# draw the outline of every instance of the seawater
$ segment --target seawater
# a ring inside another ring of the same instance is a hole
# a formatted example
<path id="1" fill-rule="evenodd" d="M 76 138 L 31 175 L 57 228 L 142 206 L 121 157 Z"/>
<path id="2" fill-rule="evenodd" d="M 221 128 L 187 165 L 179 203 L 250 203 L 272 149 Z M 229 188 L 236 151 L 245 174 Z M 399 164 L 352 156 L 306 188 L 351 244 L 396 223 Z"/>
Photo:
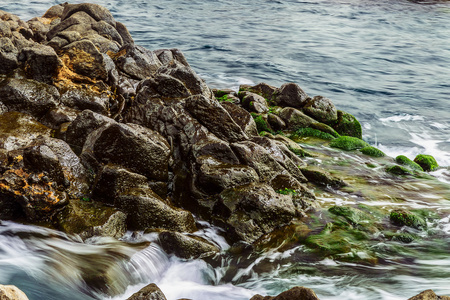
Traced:
<path id="1" fill-rule="evenodd" d="M 412 159 L 418 153 L 433 154 L 441 166 L 450 167 L 450 43 L 450 3 L 438 1 L 370 0 L 332 0 L 304 1 L 282 0 L 203 1 L 91 0 L 108 8 L 117 20 L 126 24 L 137 44 L 151 49 L 178 48 L 183 51 L 192 67 L 213 87 L 238 89 L 239 85 L 263 82 L 277 86 L 287 82 L 297 82 L 310 96 L 322 95 L 331 99 L 338 108 L 355 115 L 363 125 L 364 139 L 392 156 L 403 154 Z M 0 283 L 19 285 L 32 299 L 124 299 L 150 282 L 156 282 L 171 300 L 184 297 L 194 299 L 249 299 L 254 293 L 275 294 L 296 284 L 313 288 L 321 299 L 405 299 L 427 288 L 435 289 L 438 294 L 450 294 L 449 256 L 443 253 L 426 256 L 411 263 L 394 257 L 386 264 L 375 266 L 354 265 L 331 260 L 309 261 L 302 247 L 251 258 L 232 278 L 224 278 L 226 271 L 237 262 L 225 257 L 212 265 L 200 260 L 184 261 L 168 255 L 159 248 L 153 235 L 126 236 L 122 242 L 105 239 L 82 242 L 76 238 L 46 229 L 3 221 L 0 227 Z M 26 20 L 43 14 L 47 8 L 64 1 L 29 1 L 25 4 L 18 1 L 0 0 L 0 9 L 11 12 Z M 123 292 L 109 298 L 100 290 L 86 286 L 86 273 L 97 272 L 106 266 L 116 280 L 111 289 Z M 441 245 L 428 245 L 436 249 L 449 249 L 450 222 L 447 216 L 432 226 L 443 237 Z M 202 234 L 225 249 L 229 247 L 213 227 Z M 445 168 L 433 173 L 443 181 L 450 182 L 450 171 Z M 271 272 L 259 273 L 254 269 L 267 269 L 269 264 Z M 380 243 L 377 247 L 386 250 L 390 245 Z M 91 264 L 98 268 L 91 270 L 84 267 Z M 81 3 L 85 0 L 74 0 L 70 3 Z"/>

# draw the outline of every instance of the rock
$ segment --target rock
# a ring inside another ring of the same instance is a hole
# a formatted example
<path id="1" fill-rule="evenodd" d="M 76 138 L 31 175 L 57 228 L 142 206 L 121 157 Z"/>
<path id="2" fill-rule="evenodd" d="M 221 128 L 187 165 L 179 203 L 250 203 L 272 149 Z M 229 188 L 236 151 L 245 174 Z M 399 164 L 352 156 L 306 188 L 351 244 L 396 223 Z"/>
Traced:
<path id="1" fill-rule="evenodd" d="M 106 164 L 110 163 L 120 165 L 132 171 L 157 181 L 166 181 L 168 178 L 168 168 L 170 152 L 170 146 L 164 138 L 156 132 L 136 124 L 127 124 L 112 123 L 114 124 L 105 125 L 92 139 L 87 141 L 82 151 L 92 153 L 97 160 L 101 163 Z"/>
<path id="2" fill-rule="evenodd" d="M 385 169 L 387 173 L 390 173 L 396 175 L 414 175 L 414 172 L 410 169 L 406 167 L 398 165 L 390 165 L 392 166 L 387 166 Z"/>
<path id="3" fill-rule="evenodd" d="M 3 34 L 3 38 L 1 33 L 0 34 L 0 74 L 7 74 L 11 72 L 19 66 L 18 61 L 18 50 L 14 45 L 9 38 L 5 37 L 8 34 Z M 1 25 L 4 24 L 8 24 L 8 23 L 0 21 L 0 31 L 1 31 Z"/>
<path id="4" fill-rule="evenodd" d="M 322 186 L 326 186 L 334 188 L 340 188 L 347 185 L 343 180 L 333 176 L 326 171 L 315 167 L 308 166 L 307 168 L 301 168 L 301 170 L 303 174 L 308 180 L 309 181 Z"/>
<path id="5" fill-rule="evenodd" d="M 252 183 L 252 184 L 241 186 L 223 191 L 220 195 L 219 201 L 214 209 L 214 215 L 224 220 L 229 228 L 227 232 L 233 240 L 242 240 L 251 243 L 264 234 L 271 231 L 276 227 L 287 223 L 298 214 L 297 210 L 290 195 L 277 194 L 269 185 L 260 183 Z"/>
<path id="6" fill-rule="evenodd" d="M 157 286 L 156 284 L 152 283 L 143 288 L 139 291 L 135 293 L 126 300 L 166 300 L 166 298 L 162 292 Z"/>
<path id="7" fill-rule="evenodd" d="M 267 102 L 265 98 L 257 94 L 249 92 L 242 92 L 240 93 L 244 95 L 242 99 L 242 103 L 243 107 L 250 111 L 258 113 L 265 113 L 269 111 L 269 108 Z"/>
<path id="8" fill-rule="evenodd" d="M 386 154 L 380 150 L 374 147 L 370 146 L 369 147 L 365 147 L 360 149 L 359 151 L 360 151 L 364 154 L 369 155 L 367 156 L 378 157 L 382 157 L 386 156 Z"/>
<path id="9" fill-rule="evenodd" d="M 296 108 L 301 109 L 306 103 L 308 96 L 297 84 L 293 83 L 285 83 L 280 88 L 275 91 L 272 97 L 272 101 L 275 105 L 280 106 L 284 106 Z"/>
<path id="10" fill-rule="evenodd" d="M 420 154 L 415 157 L 414 162 L 418 164 L 424 171 L 433 171 L 439 167 L 434 157 L 430 155 L 429 155 Z"/>
<path id="11" fill-rule="evenodd" d="M 322 96 L 316 96 L 307 101 L 302 110 L 308 115 L 320 122 L 327 124 L 333 124 L 338 120 L 337 110 L 331 100 Z"/>
<path id="12" fill-rule="evenodd" d="M 148 179 L 142 175 L 131 172 L 119 166 L 111 165 L 107 165 L 102 167 L 98 174 L 93 188 L 92 195 L 93 199 L 110 205 L 115 205 L 115 200 L 119 195 L 127 192 L 127 190 L 141 186 L 147 186 Z"/>
<path id="13" fill-rule="evenodd" d="M 81 236 L 84 240 L 90 237 L 95 236 L 103 236 L 112 237 L 118 239 L 122 237 L 126 233 L 127 229 L 126 222 L 127 216 L 124 212 L 117 211 L 110 216 L 106 222 L 102 225 L 95 226 L 90 228 L 81 234 Z"/>
<path id="14" fill-rule="evenodd" d="M 245 165 L 237 165 L 225 164 L 210 156 L 202 156 L 198 158 L 199 166 L 198 174 L 196 180 L 197 186 L 207 194 L 218 194 L 223 190 L 237 186 L 259 181 L 259 176 L 253 168 Z"/>
<path id="15" fill-rule="evenodd" d="M 42 43 L 46 42 L 47 36 L 47 34 L 50 28 L 49 20 L 36 17 L 26 22 L 31 30 L 32 30 L 33 34 L 33 35 L 32 39 L 36 42 L 38 43 Z"/>
<path id="16" fill-rule="evenodd" d="M 428 227 L 424 219 L 416 214 L 415 213 L 400 209 L 395 210 L 391 211 L 390 215 L 390 219 L 393 224 L 400 226 L 407 226 L 419 229 Z"/>
<path id="17" fill-rule="evenodd" d="M 63 93 L 60 99 L 61 103 L 71 108 L 74 108 L 80 110 L 90 110 L 100 114 L 107 115 L 109 110 L 109 98 L 107 94 L 98 92 L 87 88 L 83 89 L 79 88 L 71 88 Z"/>
<path id="18" fill-rule="evenodd" d="M 15 286 L 11 285 L 0 285 L 0 299 L 3 300 L 28 300 L 28 298 L 25 294 L 25 293 Z"/>
<path id="19" fill-rule="evenodd" d="M 10 152 L 27 146 L 35 139 L 39 136 L 50 136 L 51 132 L 51 129 L 43 125 L 34 119 L 32 116 L 14 111 L 6 112 L 0 115 L 0 148 Z"/>
<path id="20" fill-rule="evenodd" d="M 413 170 L 419 171 L 423 171 L 422 167 L 418 164 L 403 155 L 400 155 L 396 157 L 395 160 L 397 163 L 410 168 Z"/>
<path id="21" fill-rule="evenodd" d="M 121 71 L 135 79 L 142 80 L 153 75 L 162 65 L 157 56 L 154 52 L 148 50 L 143 47 L 132 44 L 127 44 L 120 49 L 118 53 L 111 55 L 117 66 Z"/>
<path id="22" fill-rule="evenodd" d="M 272 133 L 273 131 L 268 123 L 267 119 L 267 115 L 258 115 L 254 113 L 251 114 L 254 119 L 254 121 L 256 125 L 257 130 L 259 134 Z"/>
<path id="23" fill-rule="evenodd" d="M 76 117 L 76 118 L 68 127 L 64 135 L 65 140 L 72 148 L 75 153 L 80 154 L 87 138 L 90 133 L 106 124 L 112 124 L 117 123 L 112 119 L 107 117 L 89 110 L 85 110 Z"/>
<path id="24" fill-rule="evenodd" d="M 185 105 L 186 109 L 190 113 L 201 123 L 219 138 L 229 142 L 235 142 L 249 139 L 238 125 L 234 121 L 229 114 L 216 100 L 200 95 L 196 95 L 188 98 Z"/>
<path id="25" fill-rule="evenodd" d="M 168 230 L 182 232 L 192 232 L 196 230 L 194 218 L 190 212 L 177 208 L 173 207 L 166 203 L 157 195 L 153 191 L 148 188 L 137 188 L 128 190 L 117 197 L 115 203 L 118 208 L 128 214 L 127 224 L 130 230 L 141 230 L 149 228 L 156 229 L 158 228 Z"/>
<path id="26" fill-rule="evenodd" d="M 89 188 L 89 178 L 87 171 L 81 163 L 79 158 L 72 151 L 69 145 L 62 140 L 48 137 L 40 137 L 36 139 L 28 147 L 24 149 L 23 156 L 25 168 L 34 173 L 44 173 L 51 180 L 61 185 L 66 187 L 66 192 L 70 193 L 73 197 L 79 197 L 87 192 Z"/>
<path id="27" fill-rule="evenodd" d="M 65 4 L 63 12 L 61 16 L 61 20 L 63 21 L 78 12 L 84 12 L 90 16 L 96 21 L 104 21 L 110 25 L 114 27 L 116 26 L 116 22 L 110 12 L 105 8 L 97 4 L 85 3 L 80 4 Z"/>
<path id="28" fill-rule="evenodd" d="M 65 4 L 59 4 L 51 7 L 46 11 L 42 17 L 50 19 L 59 18 L 62 16 L 64 9 Z"/>
<path id="29" fill-rule="evenodd" d="M 50 110 L 56 107 L 59 102 L 59 94 L 56 88 L 53 86 L 38 82 L 34 80 L 26 79 L 20 79 L 8 78 L 0 83 L 0 101 L 9 108 L 8 109 L 30 114 L 38 119 L 42 117 Z"/>
<path id="30" fill-rule="evenodd" d="M 239 127 L 240 126 L 244 133 L 249 137 L 258 135 L 257 127 L 255 122 L 251 115 L 244 109 L 238 105 L 234 103 L 228 102 L 222 102 L 221 105 L 229 114 Z"/>
<path id="31" fill-rule="evenodd" d="M 269 100 L 272 99 L 273 94 L 277 91 L 277 88 L 269 85 L 265 83 L 260 83 L 254 86 L 244 85 L 240 85 L 239 91 L 248 91 L 259 95 Z"/>
<path id="32" fill-rule="evenodd" d="M 298 128 L 304 128 L 309 127 L 313 124 L 318 122 L 305 114 L 299 110 L 291 107 L 286 107 L 280 111 L 279 116 L 286 123 L 287 129 L 291 130 L 295 130 Z"/>
<path id="33" fill-rule="evenodd" d="M 55 51 L 52 47 L 38 44 L 23 49 L 21 55 L 24 55 L 25 70 L 29 78 L 46 83 L 52 83 L 54 78 L 57 74 L 62 63 Z"/>
<path id="34" fill-rule="evenodd" d="M 339 110 L 337 111 L 338 117 L 337 122 L 333 125 L 331 126 L 341 135 L 346 136 L 350 136 L 362 139 L 362 131 L 361 126 L 357 119 L 352 115 L 348 113 Z"/>
<path id="35" fill-rule="evenodd" d="M 65 123 L 67 124 L 75 120 L 77 116 L 80 112 L 78 110 L 68 107 L 64 105 L 60 105 L 55 108 L 47 112 L 47 113 L 40 121 L 45 125 L 55 130 L 56 130 L 60 129 L 61 125 Z"/>
<path id="36" fill-rule="evenodd" d="M 65 65 L 69 67 L 72 71 L 81 75 L 86 76 L 93 79 L 98 79 L 106 81 L 108 77 L 104 60 L 103 56 L 92 42 L 88 40 L 81 40 L 69 44 L 63 47 L 62 50 L 64 54 L 62 59 Z"/>
<path id="37" fill-rule="evenodd" d="M 273 128 L 274 131 L 278 131 L 283 130 L 286 128 L 286 124 L 283 120 L 283 119 L 276 115 L 271 113 L 269 113 L 267 117 L 267 121 L 269 124 L 271 128 Z"/>
<path id="38" fill-rule="evenodd" d="M 319 299 L 313 290 L 305 287 L 295 287 L 291 289 L 282 293 L 277 296 L 273 297 L 269 296 L 265 296 L 257 295 L 253 296 L 250 300 L 319 300 Z"/>
<path id="39" fill-rule="evenodd" d="M 342 149 L 348 151 L 359 149 L 360 149 L 371 146 L 364 141 L 360 139 L 355 137 L 346 136 L 342 136 L 340 137 L 335 139 L 330 142 L 330 147 L 332 147 Z"/>
<path id="40" fill-rule="evenodd" d="M 429 289 L 430 290 L 426 290 L 417 295 L 410 298 L 407 300 L 450 300 L 450 296 L 439 296 L 435 294 L 433 290 Z"/>
<path id="41" fill-rule="evenodd" d="M 206 240 L 202 238 L 192 235 L 186 235 L 176 232 L 163 232 L 159 234 L 159 240 L 163 249 L 168 253 L 172 255 L 172 253 L 181 258 L 188 259 L 194 259 L 203 258 L 217 254 L 220 250 L 217 246 L 210 243 Z"/>

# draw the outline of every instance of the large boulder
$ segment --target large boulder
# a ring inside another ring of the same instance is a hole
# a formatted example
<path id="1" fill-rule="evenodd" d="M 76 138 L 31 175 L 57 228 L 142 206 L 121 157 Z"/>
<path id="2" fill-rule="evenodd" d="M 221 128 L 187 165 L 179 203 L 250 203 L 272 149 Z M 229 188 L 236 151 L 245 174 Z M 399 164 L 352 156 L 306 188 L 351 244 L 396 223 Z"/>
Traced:
<path id="1" fill-rule="evenodd" d="M 254 120 L 249 112 L 240 106 L 234 103 L 228 102 L 222 102 L 221 105 L 229 114 L 238 126 L 242 127 L 241 128 L 248 137 L 258 136 L 258 133 L 255 121 Z"/>
<path id="2" fill-rule="evenodd" d="M 9 23 L 2 21 L 0 21 L 0 74 L 7 74 L 11 72 L 18 67 L 18 50 L 14 45 L 9 38 L 5 37 L 9 33 L 2 33 L 2 31 L 6 31 L 6 28 L 9 29 Z M 9 34 L 10 36 L 10 29 Z"/>
<path id="3" fill-rule="evenodd" d="M 210 256 L 217 254 L 220 250 L 217 246 L 210 243 L 206 240 L 200 237 L 192 235 L 185 235 L 181 233 L 175 232 L 171 232 L 167 231 L 159 234 L 159 241 L 162 247 L 167 253 L 172 254 L 172 253 L 181 258 L 188 259 L 193 259 L 202 258 Z"/>
<path id="4" fill-rule="evenodd" d="M 279 117 L 285 122 L 287 129 L 291 130 L 295 130 L 299 128 L 306 128 L 311 126 L 313 124 L 318 122 L 301 111 L 297 109 L 290 107 L 284 107 L 279 113 Z"/>
<path id="5" fill-rule="evenodd" d="M 113 60 L 114 59 L 117 66 L 121 71 L 135 79 L 142 80 L 153 75 L 162 65 L 157 56 L 154 52 L 148 50 L 143 47 L 131 44 L 128 44 L 123 47 L 117 53 L 112 55 Z"/>
<path id="6" fill-rule="evenodd" d="M 109 95 L 92 90 L 88 89 L 75 88 L 71 88 L 61 94 L 60 102 L 68 107 L 83 111 L 84 110 L 90 110 L 100 114 L 107 115 L 109 108 Z"/>
<path id="7" fill-rule="evenodd" d="M 338 120 L 337 110 L 335 106 L 330 99 L 322 96 L 316 96 L 311 99 L 307 101 L 303 108 L 303 112 L 320 122 L 327 124 L 333 124 Z"/>
<path id="8" fill-rule="evenodd" d="M 273 93 L 272 100 L 273 103 L 278 106 L 284 106 L 296 108 L 301 109 L 306 103 L 308 99 L 308 95 L 295 83 L 285 83 L 278 89 Z"/>
<path id="9" fill-rule="evenodd" d="M 129 300 L 166 300 L 165 296 L 155 283 L 153 283 L 146 286 L 128 298 L 126 299 Z"/>
<path id="10" fill-rule="evenodd" d="M 61 61 L 53 48 L 49 46 L 38 44 L 37 43 L 30 47 L 24 48 L 21 53 L 22 59 L 24 62 L 24 67 L 28 77 L 42 82 L 51 84 L 58 73 L 59 69 L 62 65 L 62 61 Z"/>
<path id="11" fill-rule="evenodd" d="M 0 100 L 8 109 L 30 114 L 38 119 L 42 117 L 50 110 L 56 107 L 59 102 L 59 91 L 53 86 L 49 85 L 29 79 L 19 79 L 9 78 L 0 82 Z"/>

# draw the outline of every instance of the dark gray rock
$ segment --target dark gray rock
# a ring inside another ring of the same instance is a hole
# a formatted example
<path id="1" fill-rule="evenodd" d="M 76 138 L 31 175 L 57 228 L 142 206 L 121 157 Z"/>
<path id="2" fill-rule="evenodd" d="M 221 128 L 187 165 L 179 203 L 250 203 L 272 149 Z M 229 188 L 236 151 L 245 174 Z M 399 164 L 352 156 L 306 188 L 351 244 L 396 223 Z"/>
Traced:
<path id="1" fill-rule="evenodd" d="M 5 37 L 0 37 L 0 74 L 7 74 L 11 72 L 18 67 L 18 51 L 16 47 L 14 45 L 9 38 Z"/>
<path id="2" fill-rule="evenodd" d="M 148 50 L 143 47 L 132 44 L 125 44 L 125 46 L 120 49 L 118 53 L 114 54 L 113 57 L 117 66 L 121 71 L 135 79 L 141 80 L 151 76 L 156 73 L 156 72 L 162 65 L 157 56 L 154 52 Z"/>
<path id="3" fill-rule="evenodd" d="M 62 65 L 62 63 L 58 56 L 52 47 L 38 44 L 36 44 L 31 47 L 24 48 L 20 54 L 24 56 L 24 60 L 25 68 L 26 72 L 29 77 L 42 82 L 48 83 L 52 83 L 54 78 L 57 74 L 59 69 Z"/>
<path id="4" fill-rule="evenodd" d="M 145 188 L 137 188 L 133 189 L 130 189 L 118 196 L 115 201 L 118 208 L 128 214 L 127 224 L 130 230 L 142 230 L 148 228 L 157 229 L 157 228 L 174 231 L 183 232 L 192 232 L 196 230 L 194 218 L 190 212 L 174 207 L 165 202 L 156 194 L 151 189 Z"/>
<path id="5" fill-rule="evenodd" d="M 88 40 L 80 40 L 72 43 L 62 48 L 63 52 L 67 55 L 70 60 L 70 63 L 65 62 L 65 64 L 70 66 L 75 73 L 86 76 L 90 78 L 96 79 L 107 80 L 108 74 L 106 70 L 106 65 L 103 56 L 92 42 Z"/>
<path id="6" fill-rule="evenodd" d="M 274 104 L 280 106 L 284 106 L 296 108 L 302 108 L 306 103 L 308 96 L 297 84 L 293 83 L 286 83 L 281 86 L 273 95 L 272 100 Z"/>
<path id="7" fill-rule="evenodd" d="M 305 114 L 299 110 L 291 107 L 285 107 L 280 111 L 279 115 L 280 119 L 281 117 L 286 124 L 286 125 L 289 130 L 294 130 L 300 128 L 304 128 L 309 127 L 313 124 L 318 122 Z"/>
<path id="8" fill-rule="evenodd" d="M 303 112 L 320 122 L 327 124 L 332 124 L 337 121 L 338 116 L 337 115 L 337 110 L 335 106 L 330 99 L 326 98 L 322 96 L 316 96 L 309 100 L 308 100 L 303 108 Z"/>
<path id="9" fill-rule="evenodd" d="M 229 114 L 236 123 L 244 132 L 248 137 L 254 136 L 258 136 L 258 133 L 255 121 L 254 120 L 248 111 L 244 109 L 240 106 L 234 103 L 228 102 L 222 102 L 221 105 Z"/>
<path id="10" fill-rule="evenodd" d="M 156 284 L 151 283 L 153 284 L 148 285 L 132 295 L 126 300 L 166 300 L 166 298 L 162 292 L 156 285 Z"/>
<path id="11" fill-rule="evenodd" d="M 76 88 L 74 89 L 70 89 L 63 93 L 60 99 L 61 103 L 71 108 L 74 108 L 80 110 L 88 110 L 105 115 L 108 113 L 109 105 L 109 96 L 105 93 L 95 92 L 92 90 Z"/>
<path id="12" fill-rule="evenodd" d="M 265 98 L 257 94 L 249 92 L 242 92 L 240 93 L 244 95 L 242 99 L 242 103 L 243 107 L 252 112 L 261 113 L 265 113 L 269 111 L 269 108 L 267 102 Z"/>
<path id="13" fill-rule="evenodd" d="M 269 85 L 265 83 L 260 83 L 254 86 L 246 85 L 241 85 L 239 89 L 241 91 L 248 91 L 259 95 L 269 100 L 272 99 L 273 95 L 277 90 L 277 88 Z"/>
<path id="14" fill-rule="evenodd" d="M 273 297 L 271 296 L 265 296 L 257 295 L 253 296 L 250 300 L 305 300 L 319 300 L 319 299 L 313 290 L 309 288 L 303 287 L 295 287 L 293 288 Z"/>
<path id="15" fill-rule="evenodd" d="M 60 129 L 61 125 L 65 123 L 69 123 L 75 120 L 75 119 L 80 112 L 78 110 L 68 107 L 64 105 L 60 105 L 55 108 L 49 111 L 40 121 L 45 125 L 55 130 L 56 130 Z"/>
<path id="16" fill-rule="evenodd" d="M 188 259 L 195 259 L 202 258 L 214 255 L 220 251 L 220 250 L 217 246 L 210 243 L 206 240 L 202 238 L 192 235 L 185 235 L 181 233 L 175 232 L 166 232 L 159 233 L 159 240 L 162 247 L 167 253 L 172 254 L 172 253 L 181 258 Z"/>
<path id="17" fill-rule="evenodd" d="M 48 111 L 56 107 L 59 102 L 59 93 L 55 87 L 33 80 L 8 78 L 0 83 L 0 97 L 1 101 L 9 110 L 13 110 L 31 114 L 36 118 L 40 118 L 45 115 Z"/>

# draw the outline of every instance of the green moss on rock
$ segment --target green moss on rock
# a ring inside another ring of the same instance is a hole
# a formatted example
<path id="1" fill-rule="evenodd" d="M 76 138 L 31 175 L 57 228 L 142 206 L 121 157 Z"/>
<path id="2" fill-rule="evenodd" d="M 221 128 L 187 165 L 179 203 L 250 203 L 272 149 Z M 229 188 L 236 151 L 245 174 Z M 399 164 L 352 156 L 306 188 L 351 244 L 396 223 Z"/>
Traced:
<path id="1" fill-rule="evenodd" d="M 432 171 L 438 168 L 439 166 L 436 161 L 434 157 L 430 155 L 420 154 L 415 157 L 414 162 L 421 166 L 424 171 Z"/>
<path id="2" fill-rule="evenodd" d="M 386 156 L 385 153 L 378 149 L 374 147 L 370 146 L 360 149 L 360 151 L 364 154 L 365 154 L 369 156 L 376 157 L 382 157 Z"/>
<path id="3" fill-rule="evenodd" d="M 258 133 L 265 132 L 263 131 L 267 132 L 272 133 L 272 131 L 269 126 L 267 122 L 263 117 L 263 116 L 252 113 L 252 117 L 253 117 L 256 124 Z"/>
<path id="4" fill-rule="evenodd" d="M 348 113 L 338 110 L 337 112 L 338 116 L 338 120 L 336 122 L 333 127 L 339 134 L 346 136 L 350 136 L 355 137 L 361 139 L 362 137 L 362 130 L 361 125 L 357 119 L 352 115 Z"/>
<path id="5" fill-rule="evenodd" d="M 326 140 L 333 140 L 335 137 L 332 135 L 328 133 L 326 133 L 320 130 L 311 128 L 298 128 L 293 135 L 293 138 L 308 137 L 314 137 Z"/>
<path id="6" fill-rule="evenodd" d="M 334 206 L 328 209 L 330 210 L 328 211 L 335 215 L 344 217 L 350 224 L 354 225 L 358 225 L 364 223 L 368 223 L 368 221 L 372 219 L 368 214 L 358 209 L 352 207 L 344 206 Z"/>
<path id="7" fill-rule="evenodd" d="M 403 155 L 400 155 L 395 158 L 395 161 L 399 164 L 406 166 L 414 170 L 421 171 L 423 171 L 422 167 L 418 164 L 411 160 L 407 157 Z"/>
<path id="8" fill-rule="evenodd" d="M 418 229 L 422 228 L 426 228 L 426 223 L 424 219 L 418 215 L 412 212 L 409 212 L 405 210 L 397 209 L 399 210 L 395 210 L 390 213 L 390 219 L 393 224 L 400 226 L 407 226 L 412 227 Z"/>
<path id="9" fill-rule="evenodd" d="M 338 148 L 349 151 L 359 149 L 366 147 L 369 147 L 369 144 L 362 140 L 358 138 L 349 136 L 342 136 L 340 137 L 335 139 L 330 142 L 330 146 L 336 148 Z"/>
<path id="10" fill-rule="evenodd" d="M 386 167 L 386 172 L 396 175 L 414 175 L 412 171 L 409 169 L 405 167 L 398 165 L 394 165 Z"/>

